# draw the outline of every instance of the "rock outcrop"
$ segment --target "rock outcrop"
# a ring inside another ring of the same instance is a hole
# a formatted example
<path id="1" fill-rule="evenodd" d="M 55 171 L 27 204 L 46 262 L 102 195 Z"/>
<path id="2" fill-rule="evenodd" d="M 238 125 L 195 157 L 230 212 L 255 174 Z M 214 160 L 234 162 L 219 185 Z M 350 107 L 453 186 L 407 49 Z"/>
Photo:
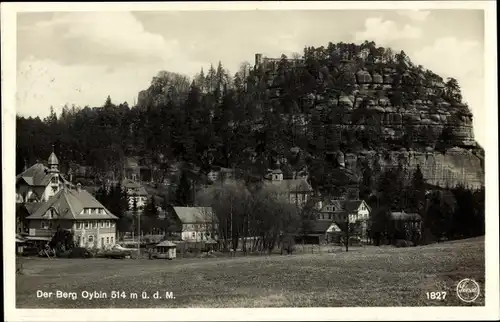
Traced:
<path id="1" fill-rule="evenodd" d="M 429 184 L 444 187 L 446 186 L 451 187 L 458 185 L 462 185 L 472 188 L 479 188 L 484 185 L 484 158 L 470 150 L 462 148 L 452 148 L 443 153 L 434 150 L 425 152 L 410 150 L 392 151 L 388 151 L 380 153 L 379 151 L 364 151 L 357 153 L 344 153 L 345 167 L 356 173 L 361 173 L 361 165 L 365 159 L 372 167 L 376 161 L 382 169 L 397 167 L 400 163 L 410 176 L 419 164 L 424 177 Z"/>

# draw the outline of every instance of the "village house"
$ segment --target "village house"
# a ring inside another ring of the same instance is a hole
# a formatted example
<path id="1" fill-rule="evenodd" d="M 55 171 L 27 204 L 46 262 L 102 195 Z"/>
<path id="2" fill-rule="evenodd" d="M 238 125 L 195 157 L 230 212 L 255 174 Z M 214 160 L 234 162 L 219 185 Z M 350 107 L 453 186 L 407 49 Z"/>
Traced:
<path id="1" fill-rule="evenodd" d="M 309 199 L 313 192 L 313 190 L 311 186 L 305 178 L 297 179 L 283 179 L 283 172 L 279 169 L 274 169 L 270 174 L 270 179 L 265 184 L 269 187 L 275 188 L 280 197 L 286 198 L 289 202 L 297 205 L 297 207 L 302 208 L 306 203 Z"/>
<path id="2" fill-rule="evenodd" d="M 27 217 L 35 213 L 35 212 L 40 206 L 44 204 L 43 202 L 27 202 L 23 203 L 16 203 L 16 234 L 27 235 L 29 232 L 29 223 Z"/>
<path id="3" fill-rule="evenodd" d="M 28 222 L 29 232 L 28 238 L 45 238 L 50 239 L 58 229 L 68 229 L 73 231 L 76 245 L 80 247 L 86 247 L 105 248 L 114 245 L 116 241 L 116 220 L 119 219 L 109 211 L 88 192 L 82 189 L 79 183 L 75 189 L 63 188 L 55 195 L 45 202 L 40 204 L 36 210 L 30 215 L 26 217 Z"/>
<path id="4" fill-rule="evenodd" d="M 142 211 L 147 203 L 148 196 L 147 192 L 144 187 L 140 184 L 132 180 L 128 179 L 121 180 L 121 188 L 125 191 L 128 200 L 129 210 L 133 210 L 134 204 L 134 198 L 138 211 Z"/>
<path id="5" fill-rule="evenodd" d="M 16 176 L 16 203 L 37 202 L 44 202 L 59 192 L 64 187 L 70 187 L 73 185 L 62 176 L 59 170 L 59 161 L 54 152 L 52 152 L 48 158 L 47 167 L 42 163 L 37 163 L 30 167 L 25 169 L 22 173 Z"/>
<path id="6" fill-rule="evenodd" d="M 317 220 L 327 220 L 335 222 L 346 222 L 347 219 L 354 234 L 363 239 L 368 239 L 368 231 L 370 220 L 370 215 L 371 209 L 364 200 L 327 200 L 319 203 L 318 207 Z"/>
<path id="7" fill-rule="evenodd" d="M 178 222 L 178 233 L 183 241 L 207 241 L 216 240 L 217 238 L 218 223 L 217 218 L 211 207 L 172 207 L 171 211 Z"/>
<path id="8" fill-rule="evenodd" d="M 316 244 L 335 243 L 339 243 L 341 238 L 344 234 L 342 230 L 337 223 L 332 220 L 326 219 L 317 219 L 315 220 L 311 220 L 306 227 L 307 231 L 301 231 L 296 237 L 296 242 L 308 244 Z"/>

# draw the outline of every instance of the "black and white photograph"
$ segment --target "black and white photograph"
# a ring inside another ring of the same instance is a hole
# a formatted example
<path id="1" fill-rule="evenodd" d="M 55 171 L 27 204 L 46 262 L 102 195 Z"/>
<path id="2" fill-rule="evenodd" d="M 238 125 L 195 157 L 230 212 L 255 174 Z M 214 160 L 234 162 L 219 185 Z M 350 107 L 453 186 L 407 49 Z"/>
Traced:
<path id="1" fill-rule="evenodd" d="M 8 321 L 107 320 L 354 319 L 500 319 L 498 252 L 498 122 L 496 46 L 496 4 L 490 1 L 433 2 L 227 2 L 186 3 L 2 3 L 2 153 L 5 303 Z M 119 309 L 151 309 L 144 315 Z"/>

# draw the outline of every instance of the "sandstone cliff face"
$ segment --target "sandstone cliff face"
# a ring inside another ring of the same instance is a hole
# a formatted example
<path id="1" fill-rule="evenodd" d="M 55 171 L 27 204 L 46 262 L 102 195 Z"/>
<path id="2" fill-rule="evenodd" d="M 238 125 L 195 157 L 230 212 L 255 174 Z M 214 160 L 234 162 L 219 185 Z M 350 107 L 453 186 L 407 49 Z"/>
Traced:
<path id="1" fill-rule="evenodd" d="M 484 185 L 484 151 L 476 144 L 473 133 L 472 115 L 467 106 L 463 104 L 452 104 L 441 98 L 444 86 L 440 81 L 425 82 L 417 76 L 412 78 L 403 76 L 401 82 L 395 82 L 395 71 L 388 70 L 387 74 L 371 73 L 363 69 L 356 71 L 356 81 L 352 95 L 343 95 L 336 98 L 329 98 L 324 94 L 316 95 L 310 102 L 311 107 L 315 106 L 317 110 L 342 113 L 341 121 L 336 123 L 336 130 L 362 128 L 367 125 L 368 117 L 381 126 L 382 138 L 386 141 L 401 140 L 411 126 L 414 132 L 413 141 L 428 142 L 431 135 L 435 142 L 416 149 L 393 151 L 385 146 L 377 151 L 363 151 L 345 154 L 341 152 L 340 159 L 344 159 L 345 167 L 360 175 L 360 164 L 365 158 L 371 166 L 377 160 L 382 169 L 394 167 L 401 163 L 410 176 L 419 164 L 427 183 L 439 186 L 455 186 L 459 184 L 473 188 L 478 188 Z M 388 95 L 402 84 L 413 92 L 412 99 L 399 106 L 393 106 Z M 448 131 L 444 151 L 436 149 L 443 139 L 443 131 Z"/>
<path id="2" fill-rule="evenodd" d="M 392 151 L 363 151 L 359 153 L 351 153 L 341 154 L 339 158 L 344 160 L 345 167 L 356 173 L 360 173 L 363 160 L 367 160 L 371 167 L 376 161 L 382 169 L 397 167 L 400 163 L 410 177 L 419 164 L 426 181 L 430 184 L 443 187 L 447 186 L 452 187 L 458 185 L 462 185 L 474 188 L 479 188 L 484 185 L 484 170 L 483 157 L 477 154 L 472 150 L 461 148 L 451 148 L 444 153 L 433 151 L 422 152 L 410 150 Z"/>
<path id="3" fill-rule="evenodd" d="M 411 125 L 415 131 L 417 141 L 421 135 L 428 135 L 430 130 L 437 139 L 446 127 L 449 131 L 450 145 L 469 148 L 475 148 L 476 144 L 473 133 L 472 114 L 466 105 L 458 103 L 453 105 L 443 99 L 444 83 L 435 81 L 423 81 L 420 76 L 403 76 L 401 81 L 396 81 L 397 74 L 394 70 L 388 69 L 387 74 L 381 75 L 375 72 L 371 74 L 367 71 L 360 69 L 356 73 L 353 95 L 343 95 L 336 97 L 328 97 L 328 93 L 316 94 L 309 102 L 310 107 L 315 106 L 317 109 L 335 111 L 342 114 L 342 120 L 339 125 L 347 126 L 351 125 L 362 126 L 366 124 L 368 118 L 372 118 L 376 123 L 382 125 L 384 139 L 400 139 Z M 393 105 L 388 96 L 399 90 L 403 92 L 412 91 L 398 107 Z"/>

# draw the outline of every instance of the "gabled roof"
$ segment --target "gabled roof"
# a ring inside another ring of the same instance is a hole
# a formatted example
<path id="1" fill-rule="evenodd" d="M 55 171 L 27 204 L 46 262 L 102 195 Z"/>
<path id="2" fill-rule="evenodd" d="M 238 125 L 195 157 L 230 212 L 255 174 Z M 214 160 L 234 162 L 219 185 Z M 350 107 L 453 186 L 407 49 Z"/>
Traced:
<path id="1" fill-rule="evenodd" d="M 309 232 L 314 234 L 315 233 L 339 232 L 341 232 L 341 230 L 335 222 L 331 220 L 313 220 L 315 221 L 311 221 L 311 228 Z"/>
<path id="2" fill-rule="evenodd" d="M 126 178 L 121 181 L 121 186 L 127 188 L 139 188 L 140 186 L 140 184 L 130 179 Z"/>
<path id="3" fill-rule="evenodd" d="M 304 179 L 288 179 L 290 180 L 271 181 L 267 181 L 266 184 L 271 185 L 276 187 L 280 190 L 282 191 L 295 192 L 311 192 L 312 188 L 310 184 Z"/>
<path id="4" fill-rule="evenodd" d="M 210 223 L 217 220 L 217 219 L 211 207 L 173 207 L 174 212 L 178 217 L 182 223 Z"/>
<path id="5" fill-rule="evenodd" d="M 173 242 L 166 240 L 165 240 L 161 242 L 154 247 L 176 247 L 176 243 L 175 245 Z"/>
<path id="6" fill-rule="evenodd" d="M 132 180 L 128 179 L 125 179 L 121 181 L 121 186 L 126 189 L 135 189 L 134 194 L 138 196 L 147 196 L 147 192 L 145 188 L 143 186 L 136 182 Z"/>
<path id="7" fill-rule="evenodd" d="M 54 209 L 59 219 L 77 220 L 80 219 L 118 219 L 89 193 L 85 190 L 79 190 L 81 191 L 67 189 L 63 189 L 56 194 L 56 195 L 52 197 L 46 202 L 41 204 L 32 215 L 28 216 L 27 219 L 43 219 L 46 212 L 50 209 Z M 91 208 L 104 209 L 104 213 L 81 213 L 84 208 Z"/>
<path id="8" fill-rule="evenodd" d="M 28 185 L 33 186 L 42 186 L 48 184 L 51 176 L 47 174 L 48 168 L 41 163 L 37 163 L 32 166 L 16 176 L 16 183 L 21 179 L 25 181 Z"/>
<path id="9" fill-rule="evenodd" d="M 342 210 L 349 212 L 357 211 L 363 202 L 370 212 L 372 210 L 371 209 L 366 203 L 364 200 L 333 200 L 325 202 L 323 208 L 319 211 L 324 212 L 331 212 L 327 210 L 327 206 L 333 206 L 335 209 L 335 211 Z"/>
<path id="10" fill-rule="evenodd" d="M 43 163 L 37 163 L 32 166 L 16 176 L 16 183 L 19 183 L 22 179 L 28 186 L 47 186 L 52 178 L 53 174 L 52 174 L 47 171 L 49 170 Z M 59 177 L 62 182 L 68 185 L 72 184 L 67 180 L 59 173 Z"/>
<path id="11" fill-rule="evenodd" d="M 34 214 L 43 204 L 42 202 L 27 202 L 29 203 L 24 203 L 24 206 L 26 210 L 27 210 L 30 215 Z"/>

